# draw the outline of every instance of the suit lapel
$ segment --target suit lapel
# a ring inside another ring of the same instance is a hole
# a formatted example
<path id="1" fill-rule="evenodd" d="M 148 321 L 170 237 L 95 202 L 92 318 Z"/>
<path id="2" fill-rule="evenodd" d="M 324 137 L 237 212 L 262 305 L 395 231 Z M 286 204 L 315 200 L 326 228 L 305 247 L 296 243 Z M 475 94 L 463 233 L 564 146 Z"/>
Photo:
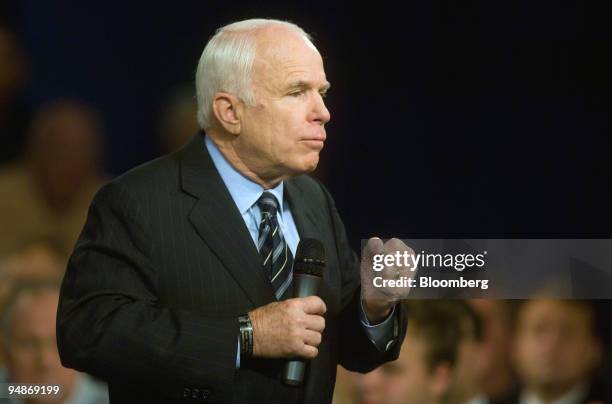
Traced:
<path id="1" fill-rule="evenodd" d="M 302 191 L 302 188 L 296 185 L 296 180 L 285 181 L 285 192 L 287 199 L 290 204 L 292 215 L 299 233 L 300 239 L 311 238 L 321 241 L 324 245 L 327 264 L 324 268 L 323 280 L 329 285 L 332 280 L 338 277 L 338 273 L 332 274 L 335 268 L 331 263 L 335 251 L 330 250 L 334 245 L 333 240 L 329 239 L 330 234 L 327 230 L 326 220 L 324 212 L 309 193 Z M 325 288 L 319 290 L 319 296 L 323 296 Z M 333 298 L 328 295 L 328 298 Z"/>
<path id="2" fill-rule="evenodd" d="M 316 214 L 310 205 L 306 203 L 305 196 L 301 190 L 291 180 L 285 182 L 285 193 L 291 208 L 291 212 L 297 228 L 300 239 L 307 238 L 319 238 L 316 223 Z"/>
<path id="3" fill-rule="evenodd" d="M 202 141 L 202 134 L 193 139 L 181 152 L 181 178 L 183 190 L 198 199 L 189 215 L 189 219 L 202 239 L 217 256 L 243 290 L 255 307 L 259 307 L 275 300 L 273 290 L 262 269 L 260 256 L 241 216 L 235 204 L 216 169 Z"/>

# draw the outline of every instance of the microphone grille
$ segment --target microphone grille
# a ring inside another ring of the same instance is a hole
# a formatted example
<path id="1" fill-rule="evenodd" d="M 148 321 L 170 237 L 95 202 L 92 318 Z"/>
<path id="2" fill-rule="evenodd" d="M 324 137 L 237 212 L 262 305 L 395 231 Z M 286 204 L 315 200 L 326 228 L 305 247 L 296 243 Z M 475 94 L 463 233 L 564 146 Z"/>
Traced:
<path id="1" fill-rule="evenodd" d="M 310 238 L 305 238 L 300 240 L 297 249 L 293 268 L 294 274 L 307 274 L 322 277 L 324 268 L 326 264 L 325 251 L 323 244 L 319 240 Z"/>

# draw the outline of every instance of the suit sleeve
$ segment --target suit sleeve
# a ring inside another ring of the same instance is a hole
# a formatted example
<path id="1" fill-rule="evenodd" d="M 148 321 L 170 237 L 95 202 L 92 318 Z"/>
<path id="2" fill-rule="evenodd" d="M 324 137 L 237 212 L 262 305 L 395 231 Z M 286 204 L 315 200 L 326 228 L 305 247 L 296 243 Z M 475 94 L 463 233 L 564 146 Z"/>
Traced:
<path id="1" fill-rule="evenodd" d="M 369 372 L 383 363 L 397 359 L 405 333 L 407 324 L 405 310 L 401 304 L 396 306 L 395 314 L 397 322 L 397 336 L 393 345 L 385 352 L 381 352 L 369 338 L 362 324 L 360 316 L 361 305 L 360 270 L 360 263 L 358 257 L 350 247 L 344 225 L 338 213 L 331 195 L 322 187 L 327 199 L 336 242 L 337 252 L 340 262 L 342 285 L 340 324 L 340 336 L 339 363 L 348 370 L 362 372 Z"/>
<path id="2" fill-rule="evenodd" d="M 215 386 L 231 386 L 236 366 L 238 323 L 236 318 L 208 316 L 189 311 L 165 307 L 159 303 L 158 286 L 158 273 L 150 260 L 152 247 L 145 220 L 138 202 L 121 183 L 114 181 L 102 188 L 96 196 L 90 208 L 86 224 L 70 259 L 62 286 L 57 321 L 58 346 L 63 365 L 90 373 L 108 381 L 126 382 L 162 382 L 154 388 L 193 386 L 215 390 Z"/>

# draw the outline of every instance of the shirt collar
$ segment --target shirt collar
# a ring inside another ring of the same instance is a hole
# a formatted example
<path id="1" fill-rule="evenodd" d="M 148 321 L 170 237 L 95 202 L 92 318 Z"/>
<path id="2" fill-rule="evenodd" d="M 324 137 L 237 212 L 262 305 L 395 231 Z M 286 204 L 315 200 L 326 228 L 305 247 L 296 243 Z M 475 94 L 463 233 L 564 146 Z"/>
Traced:
<path id="1" fill-rule="evenodd" d="M 489 402 L 486 396 L 482 395 L 476 395 L 478 396 L 474 396 L 473 398 L 466 402 L 466 404 L 488 404 Z"/>
<path id="2" fill-rule="evenodd" d="M 585 384 L 581 384 L 576 386 L 567 392 L 562 396 L 556 400 L 551 403 L 553 404 L 572 404 L 582 402 L 586 397 L 588 393 L 588 388 Z M 520 403 L 535 404 L 543 403 L 536 394 L 531 391 L 526 390 L 522 393 Z"/>
<path id="3" fill-rule="evenodd" d="M 283 212 L 283 191 L 284 185 L 282 180 L 275 188 L 266 190 L 260 185 L 250 180 L 239 172 L 229 163 L 209 136 L 204 135 L 204 141 L 205 145 L 217 170 L 230 193 L 241 214 L 244 215 L 257 201 L 264 191 L 271 192 L 276 198 L 279 203 L 280 212 Z"/>

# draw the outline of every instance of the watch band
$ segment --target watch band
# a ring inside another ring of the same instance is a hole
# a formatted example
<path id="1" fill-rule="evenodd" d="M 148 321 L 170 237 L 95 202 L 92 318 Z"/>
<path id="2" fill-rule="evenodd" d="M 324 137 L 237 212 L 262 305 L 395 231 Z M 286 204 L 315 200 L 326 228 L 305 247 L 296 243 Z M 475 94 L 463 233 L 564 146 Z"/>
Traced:
<path id="1" fill-rule="evenodd" d="M 239 324 L 241 348 L 241 356 L 247 356 L 249 357 L 253 355 L 253 327 L 250 319 L 247 313 L 246 315 L 238 316 Z"/>

